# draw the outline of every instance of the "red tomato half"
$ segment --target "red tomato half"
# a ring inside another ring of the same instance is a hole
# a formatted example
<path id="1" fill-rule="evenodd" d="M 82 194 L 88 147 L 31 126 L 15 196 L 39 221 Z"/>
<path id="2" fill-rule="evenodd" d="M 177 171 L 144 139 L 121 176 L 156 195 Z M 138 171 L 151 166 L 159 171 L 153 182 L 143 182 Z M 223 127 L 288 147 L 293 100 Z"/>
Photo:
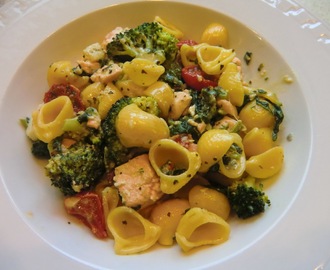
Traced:
<path id="1" fill-rule="evenodd" d="M 96 193 L 90 192 L 80 193 L 74 196 L 69 197 L 65 198 L 64 203 L 65 208 L 68 214 L 72 215 L 76 217 L 80 220 L 87 226 L 89 227 L 95 236 L 101 239 L 109 237 L 107 236 L 106 228 L 104 216 L 103 209 L 100 197 Z"/>
<path id="2" fill-rule="evenodd" d="M 186 84 L 190 87 L 194 89 L 199 91 L 200 90 L 207 87 L 214 87 L 218 85 L 217 78 L 214 76 L 208 75 L 204 72 L 202 71 L 198 65 L 191 65 L 193 66 L 188 66 L 183 68 L 181 72 L 182 77 Z"/>
<path id="3" fill-rule="evenodd" d="M 64 95 L 69 97 L 73 105 L 73 106 L 75 112 L 84 111 L 86 108 L 82 101 L 80 94 L 80 90 L 74 86 L 69 84 L 55 84 L 51 86 L 51 88 L 45 93 L 43 102 L 46 103 L 60 96 L 64 96 Z"/>

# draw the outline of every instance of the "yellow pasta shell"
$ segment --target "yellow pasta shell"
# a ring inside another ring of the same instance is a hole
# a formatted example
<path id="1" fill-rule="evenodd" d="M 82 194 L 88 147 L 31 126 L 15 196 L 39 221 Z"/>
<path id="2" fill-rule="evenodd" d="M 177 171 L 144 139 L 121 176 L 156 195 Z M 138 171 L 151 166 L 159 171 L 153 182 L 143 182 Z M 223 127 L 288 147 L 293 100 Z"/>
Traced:
<path id="1" fill-rule="evenodd" d="M 181 145 L 170 139 L 161 139 L 152 146 L 149 151 L 149 159 L 152 166 L 160 178 L 161 185 L 160 187 L 162 191 L 167 194 L 173 194 L 189 182 L 192 178 L 198 171 L 200 167 L 201 163 L 200 155 L 196 152 L 191 152 L 187 149 Z M 176 169 L 183 172 L 177 175 L 172 175 L 162 171 L 164 165 L 168 164 L 170 161 Z"/>
<path id="2" fill-rule="evenodd" d="M 243 139 L 244 150 L 247 157 L 252 157 L 250 156 L 258 155 L 266 151 L 275 146 L 272 137 L 272 130 L 269 128 L 259 128 L 255 127 L 246 134 Z"/>
<path id="3" fill-rule="evenodd" d="M 222 243 L 228 240 L 230 235 L 230 227 L 228 223 L 222 218 L 217 215 L 202 208 L 195 207 L 187 211 L 185 215 L 181 219 L 178 226 L 176 233 L 176 240 L 178 244 L 179 244 L 183 251 L 187 252 L 193 248 L 205 245 L 214 245 Z"/>
<path id="4" fill-rule="evenodd" d="M 150 216 L 150 221 L 155 224 L 161 227 L 161 234 L 157 242 L 163 245 L 173 245 L 175 233 L 180 220 L 184 214 L 190 207 L 188 200 L 182 199 L 171 199 L 156 205 L 153 209 Z"/>
<path id="5" fill-rule="evenodd" d="M 233 142 L 233 138 L 229 132 L 225 130 L 215 129 L 211 129 L 202 134 L 197 144 L 197 150 L 201 158 L 201 163 L 200 172 L 207 172 L 211 166 L 219 162 L 222 157 L 226 153 Z"/>
<path id="6" fill-rule="evenodd" d="M 59 61 L 52 63 L 49 67 L 47 73 L 47 81 L 50 88 L 53 84 L 71 84 L 75 86 L 81 90 L 85 88 L 89 83 L 89 77 L 87 76 L 79 76 L 73 73 L 72 69 L 73 69 L 72 65 L 70 61 Z"/>
<path id="7" fill-rule="evenodd" d="M 32 113 L 32 117 L 33 129 L 34 133 L 38 139 L 46 143 L 48 143 L 55 138 L 63 134 L 63 129 L 62 129 L 65 120 L 74 116 L 74 111 L 72 103 L 68 96 L 60 96 L 44 104 L 37 110 Z"/>
<path id="8" fill-rule="evenodd" d="M 267 110 L 261 106 L 257 104 L 255 100 L 254 100 L 245 105 L 242 109 L 239 114 L 239 118 L 243 123 L 248 131 L 249 131 L 255 127 L 262 128 L 266 127 L 269 128 L 273 128 L 273 127 L 275 123 L 275 119 L 271 112 Z"/>
<path id="9" fill-rule="evenodd" d="M 93 107 L 97 109 L 98 105 L 98 96 L 99 96 L 101 92 L 105 87 L 102 82 L 94 82 L 86 87 L 81 93 L 81 96 L 83 104 L 87 107 Z"/>
<path id="10" fill-rule="evenodd" d="M 191 65 L 196 65 L 196 51 L 194 46 L 191 46 L 187 44 L 183 44 L 180 49 L 180 53 L 181 61 L 184 67 L 190 66 Z"/>
<path id="11" fill-rule="evenodd" d="M 201 43 L 207 43 L 211 45 L 218 46 L 227 47 L 228 45 L 228 32 L 226 27 L 219 23 L 210 23 L 205 29 L 202 34 L 201 39 Z"/>
<path id="12" fill-rule="evenodd" d="M 104 90 L 102 91 L 98 97 L 98 111 L 101 118 L 101 119 L 105 119 L 107 115 L 113 104 L 121 98 L 123 97 L 123 95 L 119 89 L 112 83 L 108 83 Z"/>
<path id="13" fill-rule="evenodd" d="M 152 223 L 137 212 L 131 208 L 124 206 L 119 206 L 110 212 L 107 218 L 107 225 L 113 236 L 115 241 L 114 245 L 114 249 L 117 254 L 122 255 L 126 255 L 138 253 L 148 249 L 156 243 L 159 237 L 161 232 L 161 228 L 159 226 Z"/>
<path id="14" fill-rule="evenodd" d="M 230 133 L 233 138 L 233 143 L 234 143 L 240 148 L 242 152 L 239 157 L 239 158 L 234 161 L 234 163 L 230 163 L 229 165 L 225 165 L 222 158 L 220 161 L 220 173 L 231 179 L 236 179 L 242 176 L 245 170 L 246 166 L 246 159 L 243 146 L 241 137 L 236 133 Z"/>
<path id="15" fill-rule="evenodd" d="M 246 163 L 246 172 L 253 177 L 258 178 L 268 178 L 273 176 L 278 173 L 281 169 L 283 165 L 284 157 L 284 151 L 283 147 L 280 146 L 276 146 L 259 155 L 253 156 L 248 159 Z"/>
<path id="16" fill-rule="evenodd" d="M 120 200 L 120 197 L 117 189 L 113 186 L 107 186 L 109 185 L 108 181 L 101 181 L 95 188 L 96 193 L 100 196 L 102 204 L 105 221 L 106 220 L 108 215 L 113 209 L 117 207 Z M 109 239 L 114 237 L 108 227 L 107 225 L 106 227 Z"/>
<path id="17" fill-rule="evenodd" d="M 204 187 L 200 185 L 196 185 L 190 190 L 189 195 L 189 202 L 191 207 L 196 207 L 203 208 L 211 212 L 216 214 L 221 217 L 225 220 L 227 220 L 229 216 L 231 208 L 227 197 L 222 193 L 214 189 Z"/>
<path id="18" fill-rule="evenodd" d="M 167 32 L 171 34 L 177 38 L 177 39 L 181 39 L 184 35 L 182 31 L 177 28 L 176 26 L 169 22 L 158 16 L 155 16 L 155 17 L 154 21 L 160 24 L 161 27 Z"/>
<path id="19" fill-rule="evenodd" d="M 224 68 L 234 59 L 235 55 L 236 55 L 234 51 L 230 49 L 226 49 L 222 47 L 217 46 L 213 46 L 204 43 L 197 48 L 196 52 L 196 56 L 199 64 L 202 70 L 206 73 L 210 75 L 217 75 L 221 74 Z"/>
<path id="20" fill-rule="evenodd" d="M 121 91 L 123 96 L 133 97 L 142 96 L 144 95 L 144 91 L 146 88 L 146 87 L 135 84 L 131 79 L 127 79 L 123 80 L 119 80 L 115 82 L 115 86 Z"/>
<path id="21" fill-rule="evenodd" d="M 169 113 L 170 107 L 174 101 L 174 94 L 173 90 L 167 83 L 159 81 L 157 81 L 146 89 L 144 92 L 144 95 L 149 96 L 151 96 L 155 98 L 161 111 L 161 115 L 160 116 L 164 118 L 167 118 Z"/>
<path id="22" fill-rule="evenodd" d="M 117 134 L 122 144 L 126 147 L 140 147 L 149 149 L 153 143 L 160 139 L 169 137 L 169 129 L 164 119 L 158 117 L 152 114 L 145 112 L 139 108 L 136 104 L 130 104 L 122 109 L 119 113 L 117 117 L 116 124 L 116 128 Z"/>
<path id="23" fill-rule="evenodd" d="M 131 80 L 136 84 L 140 86 L 149 86 L 157 81 L 160 76 L 165 72 L 165 68 L 163 66 L 155 64 L 153 61 L 146 59 L 139 58 L 135 58 L 130 62 L 125 62 L 123 66 L 123 72 L 128 75 Z"/>
<path id="24" fill-rule="evenodd" d="M 219 79 L 218 84 L 223 88 L 228 91 L 229 99 L 229 100 L 232 104 L 236 106 L 240 106 L 243 104 L 244 100 L 244 89 L 241 77 L 240 70 L 239 72 L 237 65 L 232 62 L 227 64 L 224 70 Z"/>

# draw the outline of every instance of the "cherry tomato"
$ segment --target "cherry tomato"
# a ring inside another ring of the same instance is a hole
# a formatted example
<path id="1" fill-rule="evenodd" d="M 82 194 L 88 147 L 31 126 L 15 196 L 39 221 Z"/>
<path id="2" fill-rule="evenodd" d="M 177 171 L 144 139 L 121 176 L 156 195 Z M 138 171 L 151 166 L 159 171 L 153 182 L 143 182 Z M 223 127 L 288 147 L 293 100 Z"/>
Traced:
<path id="1" fill-rule="evenodd" d="M 46 103 L 60 96 L 61 96 L 65 95 L 69 97 L 73 105 L 73 107 L 75 112 L 84 111 L 86 108 L 82 101 L 80 94 L 80 90 L 74 86 L 69 84 L 53 84 L 50 89 L 45 93 L 43 102 L 44 101 Z"/>
<path id="2" fill-rule="evenodd" d="M 182 77 L 186 84 L 190 87 L 194 89 L 199 91 L 200 90 L 207 87 L 214 87 L 218 85 L 217 79 L 215 76 L 209 75 L 202 71 L 198 65 L 191 65 L 193 66 L 188 66 L 183 68 L 181 72 Z"/>
<path id="3" fill-rule="evenodd" d="M 177 43 L 177 47 L 180 49 L 183 44 L 186 44 L 190 46 L 193 46 L 198 44 L 196 41 L 192 40 L 181 40 Z"/>
<path id="4" fill-rule="evenodd" d="M 64 203 L 65 208 L 68 214 L 75 216 L 91 229 L 92 233 L 97 237 L 101 239 L 108 237 L 106 230 L 106 228 L 103 210 L 102 203 L 100 197 L 96 193 L 90 192 L 85 192 L 69 197 L 65 198 Z"/>

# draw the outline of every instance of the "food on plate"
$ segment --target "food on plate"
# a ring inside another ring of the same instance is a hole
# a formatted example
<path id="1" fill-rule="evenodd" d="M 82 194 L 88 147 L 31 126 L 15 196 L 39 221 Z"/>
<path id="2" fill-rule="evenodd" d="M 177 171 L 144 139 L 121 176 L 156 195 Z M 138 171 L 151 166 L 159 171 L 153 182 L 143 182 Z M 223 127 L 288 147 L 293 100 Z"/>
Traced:
<path id="1" fill-rule="evenodd" d="M 281 171 L 284 161 L 284 150 L 279 142 L 278 137 L 284 116 L 281 102 L 272 90 L 253 87 L 244 80 L 243 66 L 234 49 L 229 47 L 230 34 L 226 27 L 217 21 L 208 25 L 200 35 L 200 40 L 190 40 L 176 26 L 157 15 L 154 21 L 143 23 L 133 28 L 117 27 L 109 32 L 104 39 L 91 44 L 82 50 L 82 56 L 73 63 L 64 59 L 50 64 L 47 73 L 48 86 L 40 103 L 27 118 L 23 119 L 27 136 L 31 139 L 32 153 L 35 157 L 46 159 L 45 170 L 51 184 L 62 193 L 66 212 L 86 225 L 97 238 L 113 240 L 115 254 L 124 255 L 144 252 L 156 244 L 167 246 L 178 244 L 184 252 L 200 246 L 221 244 L 230 239 L 232 218 L 245 219 L 262 214 L 270 205 L 270 200 L 263 189 L 263 181 L 276 175 Z"/>

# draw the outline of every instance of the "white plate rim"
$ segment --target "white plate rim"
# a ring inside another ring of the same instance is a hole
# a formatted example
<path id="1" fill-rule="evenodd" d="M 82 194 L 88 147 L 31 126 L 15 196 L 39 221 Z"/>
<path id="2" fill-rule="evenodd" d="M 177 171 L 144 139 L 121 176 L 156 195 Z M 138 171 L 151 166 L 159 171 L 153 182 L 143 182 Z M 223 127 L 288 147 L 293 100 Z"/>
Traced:
<path id="1" fill-rule="evenodd" d="M 290 27 L 300 31 L 296 36 L 305 42 L 306 48 L 304 49 L 300 49 L 299 53 L 303 52 L 308 49 L 317 50 L 320 50 L 315 53 L 315 58 L 308 64 L 317 64 L 318 69 L 323 70 L 320 74 L 316 74 L 315 79 L 307 82 L 307 80 L 302 80 L 303 82 L 308 83 L 313 87 L 321 86 L 324 87 L 329 81 L 329 79 L 323 78 L 325 65 L 318 57 L 323 57 L 324 60 L 329 59 L 329 52 L 330 42 L 329 40 L 330 34 L 329 30 L 324 25 L 320 24 L 314 27 L 311 22 L 316 23 L 314 18 L 307 13 L 301 13 L 297 12 L 294 16 L 295 11 L 299 10 L 301 7 L 291 1 L 254 1 L 256 2 L 251 3 L 252 6 L 259 6 L 261 2 L 264 6 L 263 8 L 267 7 L 269 12 L 277 11 L 278 13 L 276 17 L 284 16 L 282 17 L 288 22 Z M 315 131 L 314 136 L 314 154 L 318 153 L 316 161 L 314 160 L 311 165 L 312 167 L 308 175 L 316 173 L 322 177 L 326 175 L 325 167 L 320 169 L 316 167 L 316 163 L 323 165 L 325 165 L 323 158 L 326 158 L 325 152 L 330 148 L 322 143 L 327 142 L 324 135 L 317 133 L 322 128 L 322 132 L 326 134 L 329 130 L 329 126 L 323 124 L 320 119 L 315 119 L 314 127 Z M 50 7 L 53 5 L 59 9 L 60 1 L 55 3 L 50 1 L 41 1 L 38 6 L 29 10 L 27 13 L 23 14 L 21 18 L 4 29 L 3 32 L 7 32 L 0 38 L 4 41 L 9 37 L 8 32 L 15 29 L 19 29 L 19 25 L 26 20 L 30 16 L 35 19 L 34 15 L 38 14 L 38 11 L 45 7 Z M 312 96 L 317 94 L 312 93 L 307 98 L 311 100 L 312 109 L 311 113 L 313 118 L 319 114 L 324 115 L 326 107 L 324 100 L 330 94 L 322 93 L 322 97 L 318 96 Z M 314 189 L 307 190 L 312 184 L 307 180 L 301 193 L 290 210 L 292 217 L 287 220 L 291 220 L 295 217 L 301 220 L 301 213 L 297 210 L 302 200 L 307 196 L 316 192 Z M 95 6 L 89 5 L 87 0 L 84 9 L 85 9 L 70 15 L 66 14 L 66 23 L 67 22 L 77 17 L 78 13 L 84 14 L 89 10 L 97 9 L 97 6 L 101 7 L 110 3 L 105 1 L 97 1 Z M 312 216 L 318 218 L 320 228 L 321 226 L 330 225 L 329 218 L 321 217 L 320 211 L 329 210 L 329 207 L 321 206 Z M 41 40 L 53 31 L 52 27 L 43 29 L 45 32 L 39 35 L 39 39 Z M 29 53 L 30 48 L 28 48 L 20 54 L 16 61 L 18 65 L 28 52 Z M 230 15 L 235 14 L 230 8 L 242 5 L 242 1 L 238 0 L 229 8 Z M 212 7 L 216 6 L 215 1 L 205 1 L 202 5 Z M 4 78 L 1 78 L 1 89 L 4 89 L 8 81 L 8 77 Z M 329 244 L 318 241 L 318 248 L 329 248 Z M 69 1 L 68 5 L 76 6 L 79 5 L 76 1 Z M 316 228 L 311 225 L 307 226 L 308 231 Z M 178 1 L 181 2 L 197 3 L 199 1 Z M 1 50 L 10 51 L 9 47 L 1 48 Z M 302 258 L 300 262 L 305 262 L 304 266 L 306 266 L 306 261 L 308 260 Z M 318 258 L 321 266 L 322 260 L 326 260 L 326 258 Z M 295 239 L 301 234 L 297 233 L 293 234 Z M 276 231 L 283 229 L 284 224 L 280 226 L 280 228 L 275 230 Z M 282 49 L 283 44 L 275 44 Z M 261 26 L 258 32 L 263 33 L 262 27 Z M 33 42 L 30 43 L 31 49 L 34 45 Z M 322 154 L 317 152 L 323 148 Z M 249 22 L 254 26 L 256 22 Z M 324 202 L 329 202 L 329 200 L 323 199 Z M 117 3 L 125 1 L 112 1 Z M 292 258 L 297 258 L 300 256 L 296 255 Z M 260 17 L 264 18 L 268 14 L 264 15 Z M 305 15 L 308 17 L 301 17 L 300 15 Z M 38 43 L 38 37 L 34 42 Z M 15 52 L 15 48 L 10 50 Z M 317 256 L 313 259 L 317 261 Z M 56 29 L 58 26 L 52 26 Z M 292 261 L 290 265 L 294 265 Z M 4 61 L 9 60 L 5 58 Z M 315 71 L 311 73 L 314 75 Z M 310 23 L 309 26 L 306 22 Z M 65 22 L 63 19 L 63 25 Z M 313 266 L 316 267 L 315 263 Z"/>

